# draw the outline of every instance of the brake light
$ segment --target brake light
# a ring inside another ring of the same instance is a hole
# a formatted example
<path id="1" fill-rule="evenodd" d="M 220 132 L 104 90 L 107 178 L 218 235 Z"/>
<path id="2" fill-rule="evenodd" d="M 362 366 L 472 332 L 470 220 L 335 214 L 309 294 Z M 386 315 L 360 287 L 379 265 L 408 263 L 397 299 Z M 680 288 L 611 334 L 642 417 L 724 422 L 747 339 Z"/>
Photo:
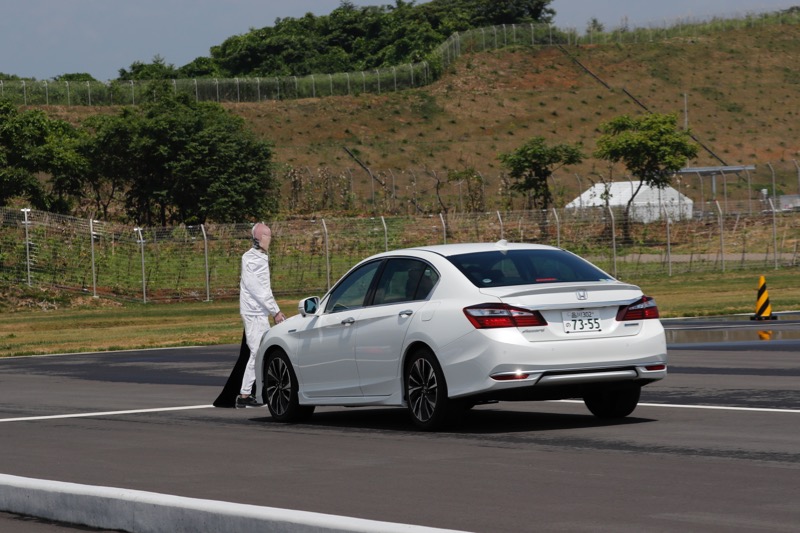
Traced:
<path id="1" fill-rule="evenodd" d="M 628 321 L 650 319 L 655 319 L 659 318 L 659 313 L 655 298 L 644 296 L 639 300 L 630 305 L 620 307 L 617 317 L 617 321 Z"/>
<path id="2" fill-rule="evenodd" d="M 476 329 L 504 328 L 505 327 L 520 327 L 543 326 L 548 324 L 540 312 L 510 306 L 506 304 L 482 304 L 464 308 L 464 314 Z"/>

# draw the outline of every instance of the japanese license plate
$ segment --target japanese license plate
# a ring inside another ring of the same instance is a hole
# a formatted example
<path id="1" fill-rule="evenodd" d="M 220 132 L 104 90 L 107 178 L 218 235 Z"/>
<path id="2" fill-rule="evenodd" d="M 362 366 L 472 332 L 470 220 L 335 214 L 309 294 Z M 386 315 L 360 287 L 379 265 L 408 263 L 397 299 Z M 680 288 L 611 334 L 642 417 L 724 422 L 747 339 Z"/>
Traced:
<path id="1" fill-rule="evenodd" d="M 567 333 L 597 332 L 602 331 L 599 311 L 595 310 L 577 310 L 562 312 L 564 331 Z"/>

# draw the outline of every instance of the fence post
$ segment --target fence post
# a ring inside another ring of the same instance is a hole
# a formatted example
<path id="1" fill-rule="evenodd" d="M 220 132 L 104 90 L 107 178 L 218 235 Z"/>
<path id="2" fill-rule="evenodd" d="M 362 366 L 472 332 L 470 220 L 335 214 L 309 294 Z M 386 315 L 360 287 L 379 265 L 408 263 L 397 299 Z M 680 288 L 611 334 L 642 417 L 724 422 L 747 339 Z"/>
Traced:
<path id="1" fill-rule="evenodd" d="M 609 205 L 607 208 L 610 216 L 612 232 L 612 250 L 613 270 L 613 274 L 616 279 L 618 277 L 617 270 L 617 265 L 616 242 L 615 220 L 611 206 Z"/>
<path id="2" fill-rule="evenodd" d="M 388 251 L 388 231 L 384 216 L 381 216 L 381 220 L 383 225 L 384 231 L 385 251 Z"/>
<path id="3" fill-rule="evenodd" d="M 136 227 L 133 229 L 137 236 L 137 241 L 140 246 L 141 256 L 142 282 L 143 303 L 147 304 L 146 289 L 146 273 L 145 268 L 144 241 L 142 233 L 142 228 Z"/>
<path id="4" fill-rule="evenodd" d="M 556 208 L 552 209 L 555 219 L 556 219 L 557 233 L 557 246 L 561 248 L 560 235 L 560 220 L 558 216 Z"/>
<path id="5" fill-rule="evenodd" d="M 27 281 L 28 287 L 32 286 L 31 279 L 31 268 L 30 251 L 30 247 L 29 232 L 28 227 L 30 223 L 28 217 L 28 215 L 31 210 L 30 208 L 25 208 L 21 209 L 24 215 L 24 221 L 23 223 L 25 231 L 26 259 Z"/>
<path id="6" fill-rule="evenodd" d="M 672 275 L 671 249 L 671 220 L 665 206 L 662 205 L 666 221 L 667 254 L 668 276 L 671 277 Z M 680 210 L 679 215 L 680 217 Z"/>
<path id="7" fill-rule="evenodd" d="M 720 246 L 721 268 L 722 272 L 725 272 L 725 258 L 724 235 L 724 223 L 722 210 L 718 201 L 715 199 L 715 204 L 717 208 L 718 214 L 720 233 Z"/>
<path id="8" fill-rule="evenodd" d="M 327 290 L 330 290 L 331 286 L 331 272 L 330 263 L 329 244 L 329 240 L 327 227 L 324 219 L 321 219 L 323 227 L 325 247 L 326 264 L 327 282 Z"/>
<path id="9" fill-rule="evenodd" d="M 500 239 L 503 240 L 504 238 L 504 223 L 500 213 L 498 209 L 496 212 L 500 225 Z"/>
<path id="10" fill-rule="evenodd" d="M 442 213 L 440 211 L 440 219 L 442 224 L 443 230 L 443 243 L 447 245 L 447 237 L 446 233 L 447 229 L 446 225 L 445 220 Z"/>
<path id="11" fill-rule="evenodd" d="M 773 245 L 774 265 L 774 269 L 778 271 L 778 261 L 777 238 L 776 210 L 771 198 L 769 202 L 771 209 L 772 214 L 773 230 Z"/>
<path id="12" fill-rule="evenodd" d="M 776 189 L 776 178 L 775 171 L 770 161 L 767 164 L 770 169 L 772 178 L 772 198 L 776 200 L 777 200 Z"/>
<path id="13" fill-rule="evenodd" d="M 798 194 L 800 194 L 800 165 L 796 159 L 793 159 L 793 161 L 797 169 L 798 185 Z"/>
<path id="14" fill-rule="evenodd" d="M 200 225 L 203 237 L 204 247 L 205 269 L 205 273 L 206 291 L 207 295 L 206 302 L 211 302 L 210 293 L 210 275 L 208 253 L 208 243 L 207 234 L 203 224 Z"/>
<path id="15" fill-rule="evenodd" d="M 96 281 L 96 271 L 95 252 L 95 248 L 94 243 L 96 234 L 95 234 L 93 226 L 94 221 L 91 217 L 89 220 L 90 238 L 91 258 L 92 274 L 93 294 L 93 298 L 97 298 Z"/>

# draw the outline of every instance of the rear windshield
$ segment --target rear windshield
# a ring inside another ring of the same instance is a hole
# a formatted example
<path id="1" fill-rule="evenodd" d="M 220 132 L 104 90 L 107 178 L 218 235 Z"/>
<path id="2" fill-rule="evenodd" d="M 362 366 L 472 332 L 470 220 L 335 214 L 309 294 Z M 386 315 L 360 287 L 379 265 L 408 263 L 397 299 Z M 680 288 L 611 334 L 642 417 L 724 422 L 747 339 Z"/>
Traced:
<path id="1" fill-rule="evenodd" d="M 582 282 L 612 280 L 610 276 L 590 263 L 568 252 L 560 250 L 513 250 L 503 251 L 497 250 L 451 256 L 447 258 L 477 287 L 494 287 L 563 282 Z"/>

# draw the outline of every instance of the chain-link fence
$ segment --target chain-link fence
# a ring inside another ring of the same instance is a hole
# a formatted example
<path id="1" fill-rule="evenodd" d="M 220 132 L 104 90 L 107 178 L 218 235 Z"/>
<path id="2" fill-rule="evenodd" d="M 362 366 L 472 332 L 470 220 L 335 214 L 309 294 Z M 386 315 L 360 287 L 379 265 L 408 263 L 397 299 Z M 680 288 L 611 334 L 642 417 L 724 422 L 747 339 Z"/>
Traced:
<path id="1" fill-rule="evenodd" d="M 179 79 L 169 80 L 175 93 L 186 93 L 201 101 L 232 102 L 256 102 L 366 93 L 379 94 L 428 85 L 464 53 L 481 52 L 511 46 L 540 46 L 598 44 L 627 44 L 650 43 L 679 37 L 694 38 L 713 32 L 752 27 L 762 24 L 796 24 L 800 22 L 800 12 L 788 11 L 784 13 L 749 14 L 735 18 L 716 18 L 705 20 L 689 20 L 645 28 L 630 28 L 622 26 L 611 31 L 597 31 L 593 27 L 583 33 L 574 28 L 560 29 L 548 24 L 511 24 L 481 28 L 453 34 L 432 53 L 428 61 L 365 71 L 299 76 Z M 111 105 L 135 105 L 153 98 L 149 92 L 150 81 L 119 80 L 107 81 L 0 80 L 0 96 L 20 105 L 102 106 Z"/>
<path id="2" fill-rule="evenodd" d="M 634 280 L 638 277 L 755 268 L 768 269 L 797 268 L 800 237 L 800 213 L 773 210 L 761 213 L 726 215 L 718 205 L 716 211 L 677 221 L 665 217 L 649 223 L 627 222 L 623 210 L 612 208 L 555 209 L 545 212 L 526 211 L 403 217 L 272 220 L 273 238 L 270 253 L 276 295 L 321 295 L 358 260 L 385 250 L 433 244 L 505 240 L 551 244 L 577 252 L 618 278 Z M 0 282 L 63 288 L 97 296 L 144 301 L 224 299 L 237 296 L 241 255 L 250 245 L 250 224 L 237 224 L 139 228 L 24 209 L 0 208 Z"/>

